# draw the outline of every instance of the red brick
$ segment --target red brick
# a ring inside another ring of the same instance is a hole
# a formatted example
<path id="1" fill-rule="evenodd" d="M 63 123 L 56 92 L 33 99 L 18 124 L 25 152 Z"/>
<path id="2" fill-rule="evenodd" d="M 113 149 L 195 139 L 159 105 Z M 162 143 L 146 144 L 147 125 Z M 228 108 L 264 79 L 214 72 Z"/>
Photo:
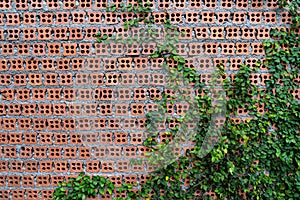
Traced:
<path id="1" fill-rule="evenodd" d="M 114 172 L 115 170 L 114 165 L 114 161 L 104 161 L 101 163 L 102 171 L 103 172 Z"/>
<path id="2" fill-rule="evenodd" d="M 238 24 L 242 24 L 246 22 L 246 18 L 247 16 L 246 12 L 235 12 L 233 16 L 233 23 Z"/>
<path id="3" fill-rule="evenodd" d="M 107 12 L 105 13 L 104 14 L 104 23 L 107 24 L 117 24 L 118 22 L 118 14 L 116 13 L 111 12 Z"/>
<path id="4" fill-rule="evenodd" d="M 19 130 L 31 130 L 32 128 L 32 120 L 29 118 L 19 118 L 18 121 L 19 126 Z"/>
<path id="5" fill-rule="evenodd" d="M 38 172 L 38 162 L 36 161 L 25 161 L 24 163 L 25 167 L 25 171 L 28 172 Z M 33 178 L 29 177 L 27 178 L 30 180 Z"/>
<path id="6" fill-rule="evenodd" d="M 5 199 L 51 199 L 53 191 L 51 187 L 56 187 L 58 182 L 67 180 L 83 170 L 91 174 L 98 173 L 110 173 L 110 179 L 117 185 L 121 185 L 123 181 L 129 183 L 144 183 L 149 177 L 142 173 L 153 171 L 156 167 L 147 163 L 137 164 L 129 163 L 130 158 L 138 156 L 143 158 L 150 149 L 140 146 L 145 138 L 146 120 L 145 114 L 158 109 L 158 104 L 154 101 L 162 98 L 163 91 L 169 100 L 177 95 L 173 89 L 164 86 L 168 83 L 173 83 L 162 70 L 165 61 L 169 68 L 175 68 L 178 62 L 161 58 L 149 58 L 158 45 L 154 42 L 135 43 L 113 42 L 95 43 L 97 33 L 110 39 L 114 36 L 125 41 L 131 38 L 144 36 L 143 29 L 135 26 L 129 31 L 118 25 L 137 17 L 143 17 L 141 13 L 127 12 L 119 12 L 121 1 L 115 0 L 110 1 L 116 4 L 118 12 L 102 12 L 108 4 L 108 0 L 85 0 L 66 0 L 61 3 L 56 0 L 14 0 L 0 2 L 0 10 L 5 10 L 0 15 L 0 25 L 9 27 L 0 29 L 1 52 L 0 69 L 0 99 L 4 101 L 0 105 L 0 157 L 5 158 L 0 163 L 0 170 L 4 175 L 0 175 L 0 186 L 5 189 L 9 183 L 9 190 L 0 190 L 0 196 Z M 276 0 L 255 0 L 251 1 L 243 0 L 232 1 L 228 0 L 213 1 L 209 0 L 182 0 L 176 1 L 150 0 L 151 8 L 159 7 L 153 14 L 154 23 L 162 25 L 169 15 L 172 24 L 186 23 L 190 25 L 178 27 L 179 39 L 175 44 L 177 53 L 185 57 L 185 67 L 200 70 L 199 82 L 208 85 L 213 78 L 208 70 L 212 70 L 221 63 L 230 73 L 219 77 L 218 84 L 228 76 L 234 81 L 236 71 L 244 64 L 251 68 L 258 68 L 260 72 L 250 74 L 250 84 L 264 88 L 271 77 L 265 65 L 257 66 L 257 62 L 265 53 L 261 42 L 270 38 L 270 29 L 264 25 L 277 24 L 276 30 L 283 28 L 287 31 L 286 25 L 292 21 L 287 11 L 275 12 Z M 164 122 L 157 123 L 162 142 L 172 138 L 164 132 L 167 128 L 173 128 L 181 123 L 172 117 L 170 123 Z M 172 104 L 168 103 L 166 107 L 168 114 L 182 115 L 188 110 L 188 105 L 181 103 Z M 150 39 L 164 40 L 167 33 L 165 29 L 156 26 Z M 204 96 L 204 92 L 183 87 L 181 91 L 184 97 Z M 235 110 L 239 116 L 231 119 L 236 123 L 245 122 L 247 118 L 238 118 L 245 115 L 249 112 L 242 106 Z M 257 104 L 257 113 L 265 113 L 264 104 Z M 287 91 L 299 100 L 299 89 Z M 128 0 L 127 4 L 138 5 L 135 0 Z M 219 118 L 216 123 L 219 127 L 224 121 Z M 107 192 L 101 198 L 112 199 Z M 126 193 L 118 193 L 116 197 L 125 197 Z M 188 122 L 188 129 L 192 130 L 194 126 Z M 184 179 L 184 184 L 189 186 L 189 179 Z M 175 37 L 176 32 L 168 33 L 170 37 Z M 53 173 L 72 173 L 67 176 Z M 208 195 L 215 197 L 213 192 L 209 190 Z M 277 84 L 283 84 L 281 76 Z M 27 173 L 20 175 L 7 173 L 23 173 Z M 298 83 L 300 79 L 296 78 L 294 83 Z M 127 175 L 115 175 L 123 172 Z M 170 10 L 168 14 L 162 10 Z M 294 30 L 299 35 L 299 29 Z"/>
<path id="7" fill-rule="evenodd" d="M 65 177 L 63 176 L 61 176 L 51 175 L 52 185 L 54 186 L 58 186 L 58 183 L 64 182 Z"/>
<path id="8" fill-rule="evenodd" d="M 67 31 L 68 29 L 67 28 L 59 27 L 55 27 L 54 29 L 53 27 L 54 33 L 54 40 L 68 40 Z"/>
<path id="9" fill-rule="evenodd" d="M 3 43 L 5 44 L 1 44 L 0 46 L 2 49 L 1 53 L 2 55 L 11 56 L 15 54 L 14 51 L 15 45 L 11 43 Z"/>
<path id="10" fill-rule="evenodd" d="M 268 9 L 274 9 L 278 8 L 277 1 L 278 0 L 266 0 L 266 4 Z"/>
<path id="11" fill-rule="evenodd" d="M 8 29 L 7 30 L 7 37 L 6 35 L 7 39 L 8 40 L 19 40 L 20 30 L 15 28 L 10 28 Z"/>
<path id="12" fill-rule="evenodd" d="M 206 24 L 206 23 L 210 24 L 214 23 L 214 12 L 208 11 L 203 11 L 201 14 L 201 22 Z"/>
<path id="13" fill-rule="evenodd" d="M 248 8 L 248 1 L 246 0 L 236 0 L 236 8 L 238 9 L 242 9 L 247 10 Z"/>
<path id="14" fill-rule="evenodd" d="M 17 13 L 8 13 L 4 16 L 6 16 L 6 25 L 9 26 L 19 26 L 21 21 L 20 20 L 20 15 Z"/>
<path id="15" fill-rule="evenodd" d="M 10 191 L 8 190 L 0 190 L 0 194 L 2 198 L 3 196 L 3 199 L 9 199 L 10 197 Z M 2 5 L 3 4 L 0 4 L 0 9 Z"/>
<path id="16" fill-rule="evenodd" d="M 255 40 L 256 38 L 256 28 L 242 28 L 242 39 L 247 39 L 251 40 L 249 39 Z"/>
<path id="17" fill-rule="evenodd" d="M 20 186 L 20 181 L 21 177 L 16 175 L 8 175 L 7 178 L 7 186 L 12 187 L 16 187 Z"/>
<path id="18" fill-rule="evenodd" d="M 130 170 L 130 161 L 124 160 L 122 161 L 116 161 L 117 169 L 115 169 L 119 172 L 129 172 Z"/>
<path id="19" fill-rule="evenodd" d="M 292 22 L 292 17 L 290 13 L 288 12 L 281 12 L 280 15 L 280 22 L 283 24 L 291 24 Z"/>
<path id="20" fill-rule="evenodd" d="M 24 176 L 22 176 L 22 186 L 25 187 L 34 187 L 35 183 L 34 182 L 34 176 L 26 175 Z"/>
<path id="21" fill-rule="evenodd" d="M 170 12 L 169 15 L 170 23 L 176 24 L 180 24 L 183 23 L 183 19 L 182 12 Z"/>
<path id="22" fill-rule="evenodd" d="M 59 1 L 54 1 L 56 0 L 52 1 L 54 0 L 46 0 L 47 6 L 50 10 L 56 10 L 60 8 Z"/>
<path id="23" fill-rule="evenodd" d="M 261 24 L 262 22 L 262 12 L 249 12 L 248 14 L 250 23 L 253 24 Z"/>
<path id="24" fill-rule="evenodd" d="M 249 55 L 249 48 L 250 44 L 248 43 L 238 43 L 240 42 L 236 43 L 236 54 L 239 55 Z"/>
<path id="25" fill-rule="evenodd" d="M 264 18 L 264 22 L 268 24 L 275 24 L 277 23 L 276 12 L 263 12 Z"/>
<path id="26" fill-rule="evenodd" d="M 222 24 L 230 21 L 230 12 L 217 12 L 216 14 L 218 22 L 218 23 Z"/>

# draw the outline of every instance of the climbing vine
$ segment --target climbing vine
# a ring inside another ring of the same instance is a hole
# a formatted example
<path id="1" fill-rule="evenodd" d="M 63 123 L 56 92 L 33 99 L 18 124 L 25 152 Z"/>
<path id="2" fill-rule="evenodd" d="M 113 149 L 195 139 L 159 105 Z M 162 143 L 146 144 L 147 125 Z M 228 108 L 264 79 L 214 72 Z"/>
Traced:
<path id="1" fill-rule="evenodd" d="M 196 119 L 198 123 L 192 138 L 194 147 L 186 152 L 186 156 L 179 156 L 159 170 L 149 173 L 149 180 L 144 184 L 139 186 L 127 184 L 117 188 L 107 179 L 97 176 L 90 177 L 81 174 L 75 179 L 60 184 L 53 196 L 53 200 L 70 199 L 85 199 L 89 196 L 93 197 L 98 193 L 102 194 L 106 191 L 113 195 L 114 188 L 120 192 L 126 191 L 127 195 L 126 199 L 190 199 L 195 198 L 204 199 L 209 198 L 226 199 L 300 199 L 300 156 L 298 152 L 300 148 L 300 137 L 299 128 L 300 114 L 299 99 L 295 98 L 299 92 L 300 41 L 299 36 L 299 1 L 289 1 L 282 0 L 277 3 L 282 8 L 288 9 L 292 17 L 292 28 L 276 29 L 271 31 L 271 39 L 264 41 L 266 58 L 254 67 L 241 65 L 232 82 L 225 78 L 222 84 L 228 98 L 222 128 L 217 132 L 218 142 L 211 151 L 205 157 L 200 153 L 203 142 L 210 128 L 211 113 L 216 112 L 217 105 L 211 98 L 212 88 L 217 87 L 214 83 L 209 89 L 200 83 L 200 74 L 193 68 L 186 66 L 186 58 L 178 55 L 176 44 L 180 35 L 186 33 L 178 31 L 178 28 L 170 24 L 169 15 L 167 11 L 164 26 L 166 37 L 164 43 L 158 43 L 156 49 L 150 57 L 163 59 L 163 67 L 168 73 L 168 78 L 175 95 L 163 93 L 162 98 L 156 100 L 159 106 L 157 111 L 148 113 L 147 130 L 149 137 L 143 142 L 149 149 L 149 156 L 154 165 L 164 163 L 165 159 L 170 157 L 169 144 L 179 142 L 174 139 L 183 132 L 190 133 L 184 124 Z M 136 42 L 148 42 L 157 39 L 158 31 L 151 25 L 155 22 L 151 14 L 150 4 L 139 0 L 137 5 L 121 5 L 119 11 L 115 4 L 106 9 L 111 12 L 132 11 L 139 13 L 138 17 L 124 23 L 125 30 L 142 25 L 147 27 L 141 35 L 127 39 L 115 36 L 110 37 L 100 33 L 96 35 L 98 42 L 107 42 L 111 41 L 132 44 Z M 188 110 L 186 114 L 176 119 L 171 118 L 166 115 L 168 104 L 172 104 L 179 99 L 188 102 L 193 108 L 197 108 L 197 117 L 193 110 Z M 171 137 L 162 143 L 158 142 L 160 138 L 155 126 L 160 119 L 169 121 L 174 120 L 179 124 L 166 133 Z M 261 67 L 267 68 L 270 75 L 265 82 L 265 87 L 259 87 L 252 83 L 250 79 L 251 74 L 259 71 Z M 193 99 L 187 98 L 176 80 L 182 80 L 198 90 L 200 95 Z M 221 63 L 216 71 L 215 78 L 224 77 L 225 73 Z M 243 110 L 249 117 L 240 119 L 236 116 L 238 110 Z M 221 94 L 217 99 L 221 100 L 221 106 L 224 99 Z M 160 152 L 156 154 L 152 152 Z"/>

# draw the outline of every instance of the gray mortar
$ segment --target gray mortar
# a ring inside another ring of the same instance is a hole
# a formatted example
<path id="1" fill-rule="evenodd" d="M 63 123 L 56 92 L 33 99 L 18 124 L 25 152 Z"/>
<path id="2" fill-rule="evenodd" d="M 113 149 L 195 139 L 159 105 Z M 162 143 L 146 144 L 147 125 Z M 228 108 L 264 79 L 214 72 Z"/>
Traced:
<path id="1" fill-rule="evenodd" d="M 15 3 L 13 3 L 13 10 L 1 10 L 0 12 L 5 14 L 7 13 L 16 12 L 20 14 L 20 20 L 22 20 L 22 14 L 29 11 L 37 13 L 37 25 L 30 26 L 26 26 L 22 24 L 19 26 L 0 26 L 0 28 L 6 30 L 10 28 L 21 28 L 19 29 L 30 27 L 34 28 L 49 27 L 66 27 L 66 25 L 59 25 L 53 24 L 52 26 L 39 24 L 39 14 L 46 11 L 54 14 L 58 11 L 75 11 L 75 10 L 62 10 L 63 1 L 59 1 L 61 6 L 60 10 L 49 10 L 46 5 L 46 1 L 43 1 L 44 10 L 37 10 L 31 9 L 24 11 L 17 11 L 15 8 Z M 245 24 L 239 25 L 228 22 L 221 24 L 201 24 L 203 23 L 193 24 L 183 23 L 175 26 L 184 27 L 188 27 L 192 28 L 200 26 L 206 26 L 210 28 L 215 26 L 229 27 L 227 26 L 244 27 L 254 27 L 252 28 L 262 27 L 271 28 L 275 26 L 280 26 L 289 27 L 288 25 L 280 24 L 279 10 L 271 10 L 276 12 L 278 24 L 272 25 L 274 24 L 253 25 L 247 20 Z M 0 103 L 8 104 L 9 103 L 17 103 L 21 104 L 28 103 L 64 103 L 68 104 L 77 103 L 91 103 L 96 101 L 88 101 L 82 102 L 78 100 L 70 102 L 62 101 L 35 101 L 31 100 L 26 102 L 14 100 L 12 101 L 0 100 Z M 23 172 L 25 173 L 11 172 L 0 172 L 0 175 L 45 175 L 52 174 L 66 176 L 64 175 L 77 174 L 72 172 L 64 173 L 42 173 L 44 172 L 33 173 Z M 237 40 L 213 40 L 209 39 L 205 40 L 199 40 L 195 39 L 195 34 L 193 31 L 193 40 L 185 41 L 180 41 L 185 43 L 194 42 L 237 42 Z M 72 22 L 67 27 L 78 27 L 83 29 L 83 34 L 85 34 L 84 27 L 112 27 L 102 24 L 98 25 L 80 24 L 74 24 Z M 16 41 L 0 41 L 0 44 L 9 43 L 17 44 L 20 43 L 28 43 L 32 46 L 37 41 L 28 41 L 20 39 Z M 17 49 L 16 46 L 14 50 L 15 54 L 14 56 L 6 56 L 0 55 L 0 58 L 20 58 L 24 59 L 32 57 L 30 56 L 17 56 Z M 108 57 L 114 58 L 121 57 L 126 57 L 124 56 L 95 56 L 94 54 L 91 56 L 79 56 L 67 57 L 70 58 L 80 58 L 101 57 L 99 58 Z M 219 9 L 220 2 L 218 2 L 217 9 L 212 10 L 213 12 L 226 11 L 233 13 L 242 10 L 232 9 Z M 72 73 L 74 82 L 77 71 L 68 70 L 68 71 L 56 71 L 48 71 L 51 73 Z M 188 11 L 193 11 L 196 9 L 188 9 L 188 2 L 187 0 L 186 5 L 187 8 L 178 10 L 174 9 L 169 9 L 170 12 L 175 11 L 185 12 Z M 263 57 L 261 56 L 250 55 L 244 56 L 237 56 L 235 55 L 231 57 L 235 57 L 242 58 L 243 60 L 250 57 L 260 59 Z M 89 42 L 93 44 L 92 52 L 95 51 L 94 45 L 95 41 L 82 39 L 84 40 L 75 40 L 74 43 Z M 153 73 L 162 72 L 164 71 L 152 70 L 139 70 L 134 72 L 146 72 Z M 133 173 L 116 172 L 114 173 L 106 173 L 103 175 L 116 175 L 131 174 Z M 0 71 L 0 74 L 10 73 L 12 75 L 20 73 L 19 71 Z M 68 88 L 71 86 L 42 86 L 44 88 Z M 48 41 L 41 41 L 45 43 L 52 42 L 68 43 L 70 41 L 58 41 L 53 39 Z M 39 88 L 40 86 L 32 86 L 29 84 L 25 85 L 17 88 Z M 215 58 L 230 58 L 230 56 L 224 56 L 219 53 L 217 56 L 209 56 Z M 73 146 L 79 147 L 85 145 L 53 145 L 58 147 Z M 7 144 L 4 146 L 17 146 L 17 153 L 23 145 L 15 145 Z M 248 10 L 244 10 L 244 12 L 255 11 L 270 11 L 268 10 L 258 10 L 249 8 Z M 96 70 L 94 71 L 89 70 L 86 72 L 99 72 L 106 73 L 111 71 Z M 43 74 L 46 72 L 42 70 L 36 70 L 29 73 L 39 73 Z M 77 8 L 76 11 L 83 11 L 86 12 L 95 10 L 100 11 L 97 9 L 86 10 Z M 241 40 L 244 42 L 261 42 L 261 40 Z M 18 189 L 36 189 L 35 187 L 26 187 L 20 186 Z M 120 103 L 117 99 L 114 101 L 102 101 L 106 103 Z M 152 102 L 147 94 L 148 99 L 140 102 L 148 103 Z M 229 75 L 237 72 L 235 71 L 226 70 L 227 74 Z M 0 86 L 0 89 L 7 88 L 15 88 L 11 86 Z M 109 88 L 113 88 L 115 92 L 119 85 L 115 86 L 109 86 Z M 2 187 L 2 189 L 16 189 L 16 187 Z M 53 187 L 41 187 L 42 190 L 55 188 Z M 136 85 L 140 88 L 148 88 L 151 86 L 146 86 Z M 124 71 L 118 70 L 112 72 L 120 74 Z M 34 116 L 33 118 L 52 118 L 46 116 L 38 117 Z M 22 161 L 35 160 L 33 157 L 29 159 L 22 159 Z M 210 9 L 201 8 L 200 11 L 209 11 Z M 102 130 L 100 131 L 119 132 L 112 130 Z M 65 56 L 55 56 L 54 60 Z M 126 88 L 136 88 L 133 86 L 123 86 Z M 146 174 L 143 172 L 136 172 L 133 174 Z M 2 158 L 3 161 L 9 161 L 9 158 Z M 154 86 L 162 91 L 164 87 L 160 87 Z M 113 118 L 116 116 L 105 116 L 105 118 Z M 137 101 L 124 101 L 128 103 L 136 102 Z M 15 118 L 23 118 L 20 116 L 12 116 Z M 203 70 L 200 72 L 210 72 L 212 71 Z M 229 63 L 228 60 L 226 65 L 228 70 Z M 28 73 L 30 72 L 25 70 L 21 73 Z M 264 72 L 262 71 L 258 70 L 259 75 Z M 130 146 L 130 144 L 125 145 L 116 145 L 119 146 Z M 154 12 L 163 10 L 153 9 Z M 87 159 L 75 159 L 78 160 L 84 161 Z M 38 145 L 25 145 L 28 146 L 40 146 Z M 85 88 L 97 88 L 93 86 Z M 48 131 L 50 132 L 60 132 L 62 131 Z M 105 88 L 105 86 L 100 86 L 99 88 Z M 61 119 L 65 117 L 54 117 Z M 156 1 L 156 8 L 159 3 Z M 67 162 L 73 159 L 66 159 Z M 78 0 L 75 5 L 79 5 Z M 63 48 L 61 46 L 61 52 L 63 52 Z M 198 56 L 194 58 L 203 57 L 204 56 Z M 20 38 L 23 36 L 21 31 Z M 20 132 L 29 132 L 27 131 L 17 131 Z M 108 159 L 111 160 L 120 160 L 118 159 Z M 117 27 L 122 27 L 122 25 L 118 25 Z M 15 131 L 6 131 L 10 133 Z M 101 13 L 105 13 L 104 9 Z M 85 70 L 81 70 L 81 72 L 85 72 Z M 4 118 L 4 116 L 0 116 L 0 118 Z M 92 5 L 95 3 L 92 0 Z M 4 23 L 7 21 L 4 18 Z M 136 76 L 134 81 L 137 81 Z M 101 173 L 93 173 L 96 174 L 103 174 Z M 266 2 L 264 2 L 265 6 L 266 8 Z M 86 15 L 86 22 L 88 18 Z M 6 32 L 4 39 L 7 35 Z M 203 1 L 201 5 L 204 5 Z M 104 17 L 102 17 L 102 18 L 104 22 Z M 43 56 L 37 58 L 43 58 Z M 95 103 L 101 103 L 99 101 Z M 71 118 L 77 118 L 76 116 Z M 87 118 L 93 118 L 92 116 Z M 142 132 L 141 130 L 136 132 Z M 39 130 L 34 132 L 40 132 Z M 85 132 L 91 132 L 90 130 Z M 47 131 L 41 131 L 44 132 L 49 132 Z M 251 51 L 251 46 L 249 50 Z M 73 85 L 77 87 L 79 86 Z M 116 98 L 116 91 L 115 96 Z M 130 113 L 130 106 L 129 111 Z"/>

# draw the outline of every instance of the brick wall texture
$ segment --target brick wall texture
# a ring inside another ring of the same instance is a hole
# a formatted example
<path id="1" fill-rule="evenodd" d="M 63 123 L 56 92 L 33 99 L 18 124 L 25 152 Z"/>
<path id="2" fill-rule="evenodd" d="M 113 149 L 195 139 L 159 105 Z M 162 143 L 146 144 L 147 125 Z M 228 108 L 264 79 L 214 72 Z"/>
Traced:
<path id="1" fill-rule="evenodd" d="M 124 31 L 122 22 L 131 18 L 135 13 L 106 12 L 105 7 L 112 2 L 119 5 L 123 0 L 26 0 L 1 0 L 0 6 L 0 199 L 51 199 L 53 191 L 58 182 L 65 180 L 83 171 L 89 174 L 100 174 L 109 177 L 117 186 L 122 182 L 143 182 L 151 169 L 146 163 L 134 165 L 130 163 L 130 159 L 144 154 L 147 149 L 142 146 L 142 142 L 145 137 L 145 114 L 157 106 L 153 98 L 160 97 L 165 88 L 165 74 L 161 69 L 161 59 L 150 59 L 155 44 L 143 44 L 135 48 L 127 44 L 97 43 L 93 35 L 100 31 L 109 36 L 118 35 L 130 38 L 141 30 Z M 270 28 L 287 27 L 292 20 L 286 11 L 277 9 L 276 0 L 173 0 L 152 1 L 154 22 L 158 24 L 166 17 L 163 12 L 166 8 L 170 12 L 171 22 L 186 32 L 177 44 L 179 53 L 187 58 L 189 67 L 196 67 L 201 73 L 200 81 L 204 82 L 210 78 L 209 70 L 217 64 L 223 62 L 228 77 L 232 80 L 241 63 L 252 66 L 264 56 L 262 41 L 269 38 Z M 252 83 L 262 87 L 269 76 L 268 71 L 261 67 L 258 72 L 251 77 Z M 170 114 L 181 112 L 179 104 L 167 107 Z M 162 137 L 165 130 L 174 124 L 170 122 L 161 127 Z M 247 114 L 241 109 L 238 115 L 243 116 Z M 160 37 L 164 38 L 164 31 L 160 30 Z M 190 96 L 198 95 L 194 90 Z M 135 3 L 129 0 L 124 4 Z"/>

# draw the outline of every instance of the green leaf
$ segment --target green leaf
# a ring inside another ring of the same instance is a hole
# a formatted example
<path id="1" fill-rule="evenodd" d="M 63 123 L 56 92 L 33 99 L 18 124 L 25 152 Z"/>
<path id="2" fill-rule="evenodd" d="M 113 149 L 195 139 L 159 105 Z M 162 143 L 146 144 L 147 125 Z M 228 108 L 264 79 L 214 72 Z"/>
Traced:
<path id="1" fill-rule="evenodd" d="M 106 34 L 102 36 L 102 39 L 105 40 L 108 38 L 108 34 L 107 36 Z"/>
<path id="2" fill-rule="evenodd" d="M 111 194 L 112 194 L 112 189 L 108 188 L 107 189 L 108 193 Z"/>
<path id="3" fill-rule="evenodd" d="M 105 194 L 104 188 L 99 188 L 99 192 L 101 195 Z"/>

